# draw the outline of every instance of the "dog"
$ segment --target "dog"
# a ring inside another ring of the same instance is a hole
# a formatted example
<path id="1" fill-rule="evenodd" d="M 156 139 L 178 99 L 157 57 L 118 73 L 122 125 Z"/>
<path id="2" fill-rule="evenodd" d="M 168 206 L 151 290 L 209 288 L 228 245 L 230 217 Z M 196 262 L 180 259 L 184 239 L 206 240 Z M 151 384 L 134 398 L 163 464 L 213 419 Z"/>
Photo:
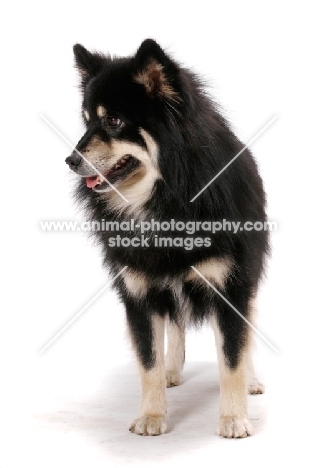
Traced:
<path id="1" fill-rule="evenodd" d="M 75 64 L 79 72 L 82 95 L 82 117 L 87 130 L 66 162 L 79 177 L 75 194 L 76 200 L 82 205 L 89 220 L 104 225 L 94 233 L 102 248 L 104 263 L 112 276 L 114 286 L 125 307 L 129 333 L 140 370 L 142 389 L 142 402 L 140 414 L 131 424 L 129 430 L 138 435 L 157 435 L 165 433 L 168 425 L 166 387 L 180 385 L 185 355 L 185 330 L 188 325 L 210 323 L 214 331 L 217 350 L 220 379 L 220 417 L 217 434 L 229 438 L 242 438 L 252 434 L 252 427 L 247 414 L 247 393 L 263 393 L 263 386 L 255 376 L 251 357 L 252 337 L 249 323 L 254 324 L 254 303 L 260 281 L 263 275 L 270 245 L 266 230 L 244 229 L 245 223 L 266 223 L 266 196 L 256 163 L 251 153 L 235 135 L 197 75 L 179 64 L 153 39 L 143 41 L 133 56 L 120 58 L 89 51 L 80 44 L 74 46 Z M 168 340 L 166 356 L 164 349 L 165 328 Z M 118 235 L 106 227 L 119 226 Z M 235 233 L 229 227 L 235 223 L 240 227 Z"/>

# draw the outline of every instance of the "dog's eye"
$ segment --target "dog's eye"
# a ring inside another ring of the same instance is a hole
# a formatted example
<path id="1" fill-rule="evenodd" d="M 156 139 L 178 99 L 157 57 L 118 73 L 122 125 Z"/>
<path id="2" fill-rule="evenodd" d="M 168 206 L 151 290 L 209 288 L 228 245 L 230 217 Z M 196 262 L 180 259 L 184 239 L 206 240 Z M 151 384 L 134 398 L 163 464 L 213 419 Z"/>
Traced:
<path id="1" fill-rule="evenodd" d="M 112 128 L 116 128 L 121 126 L 122 122 L 121 119 L 115 116 L 107 116 L 106 119 L 107 125 Z"/>

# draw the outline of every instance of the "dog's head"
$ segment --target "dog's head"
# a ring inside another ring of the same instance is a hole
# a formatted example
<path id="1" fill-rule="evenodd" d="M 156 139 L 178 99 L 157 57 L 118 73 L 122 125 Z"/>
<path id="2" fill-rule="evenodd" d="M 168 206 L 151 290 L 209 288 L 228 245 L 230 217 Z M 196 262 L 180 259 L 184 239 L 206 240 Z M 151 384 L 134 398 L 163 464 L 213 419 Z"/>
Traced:
<path id="1" fill-rule="evenodd" d="M 155 41 L 148 39 L 143 42 L 134 56 L 129 58 L 113 58 L 97 53 L 91 53 L 79 44 L 74 46 L 76 64 L 81 76 L 81 87 L 83 94 L 82 113 L 86 128 L 86 132 L 78 143 L 76 149 L 66 160 L 70 168 L 85 179 L 87 187 L 96 192 L 105 193 L 108 197 L 117 195 L 114 190 L 115 187 L 129 199 L 148 198 L 156 180 L 161 178 L 158 163 L 159 146 L 157 136 L 161 127 L 168 128 L 177 114 L 181 99 L 179 88 L 179 68 L 165 53 Z"/>

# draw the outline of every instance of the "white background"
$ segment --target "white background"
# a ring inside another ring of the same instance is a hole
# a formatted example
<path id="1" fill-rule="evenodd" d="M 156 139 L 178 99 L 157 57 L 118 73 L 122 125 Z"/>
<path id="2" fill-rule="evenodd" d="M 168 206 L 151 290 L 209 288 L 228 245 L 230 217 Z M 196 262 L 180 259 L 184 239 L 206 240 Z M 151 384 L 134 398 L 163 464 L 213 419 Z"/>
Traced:
<path id="1" fill-rule="evenodd" d="M 310 429 L 311 401 L 309 380 L 311 259 L 310 220 L 311 134 L 311 35 L 307 2 L 260 1 L 190 2 L 184 7 L 181 2 L 94 2 L 29 2 L 6 4 L 2 16 L 1 39 L 1 224 L 2 305 L 0 331 L 1 394 L 0 407 L 0 467 L 30 466 L 36 467 L 153 465 L 161 461 L 162 466 L 177 466 L 183 461 L 194 462 L 201 466 L 215 462 L 219 465 L 244 466 L 289 462 L 302 464 L 307 454 L 305 442 Z M 39 229 L 41 220 L 79 220 L 82 216 L 72 202 L 73 179 L 63 160 L 71 151 L 40 117 L 41 112 L 75 145 L 82 133 L 78 76 L 73 67 L 72 45 L 79 42 L 89 48 L 118 55 L 131 55 L 146 37 L 153 37 L 176 58 L 209 81 L 211 92 L 221 104 L 240 138 L 246 143 L 276 114 L 279 118 L 251 145 L 267 190 L 269 218 L 278 222 L 278 231 L 272 234 L 273 252 L 259 298 L 259 330 L 279 349 L 279 355 L 257 338 L 259 371 L 267 387 L 266 395 L 249 397 L 251 418 L 255 427 L 255 435 L 247 440 L 225 440 L 213 435 L 217 424 L 218 380 L 213 338 L 208 330 L 190 332 L 187 341 L 185 385 L 168 391 L 171 419 L 169 434 L 155 438 L 142 438 L 127 432 L 127 426 L 138 411 L 140 390 L 136 369 L 125 334 L 124 313 L 113 292 L 107 290 L 40 356 L 39 350 L 59 332 L 106 283 L 107 277 L 101 266 L 98 248 L 82 233 L 44 233 Z"/>

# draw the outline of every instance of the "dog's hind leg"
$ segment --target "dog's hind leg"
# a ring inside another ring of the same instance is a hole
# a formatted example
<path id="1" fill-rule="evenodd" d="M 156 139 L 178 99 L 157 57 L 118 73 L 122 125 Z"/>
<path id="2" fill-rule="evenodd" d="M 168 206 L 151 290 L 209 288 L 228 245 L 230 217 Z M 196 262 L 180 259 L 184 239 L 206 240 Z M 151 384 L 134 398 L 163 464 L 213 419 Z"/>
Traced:
<path id="1" fill-rule="evenodd" d="M 165 319 L 159 315 L 155 314 L 149 314 L 138 311 L 135 318 L 127 311 L 128 321 L 132 340 L 138 360 L 141 377 L 142 391 L 142 396 L 141 411 L 139 417 L 132 422 L 129 428 L 131 432 L 141 435 L 159 435 L 165 432 L 167 427 L 167 417 L 166 384 L 164 358 L 164 341 Z"/>
<path id="2" fill-rule="evenodd" d="M 250 351 L 247 355 L 246 365 L 247 373 L 247 389 L 249 394 L 262 394 L 265 390 L 265 386 L 259 380 L 256 375 L 256 374 L 252 357 L 252 352 L 255 347 L 253 337 L 250 340 Z M 249 314 L 251 318 L 254 318 L 256 311 L 254 304 L 254 300 L 251 300 L 249 304 Z"/>
<path id="3" fill-rule="evenodd" d="M 248 353 L 246 365 L 247 367 L 247 385 L 248 393 L 251 394 L 262 394 L 265 392 L 265 388 L 264 384 L 260 382 L 256 375 L 255 371 L 251 352 L 249 353 Z"/>
<path id="4" fill-rule="evenodd" d="M 181 376 L 184 363 L 185 359 L 185 326 L 181 324 L 181 325 L 168 319 L 167 324 L 167 351 L 165 361 L 166 373 L 166 377 L 167 387 L 178 386 L 181 382 Z"/>

